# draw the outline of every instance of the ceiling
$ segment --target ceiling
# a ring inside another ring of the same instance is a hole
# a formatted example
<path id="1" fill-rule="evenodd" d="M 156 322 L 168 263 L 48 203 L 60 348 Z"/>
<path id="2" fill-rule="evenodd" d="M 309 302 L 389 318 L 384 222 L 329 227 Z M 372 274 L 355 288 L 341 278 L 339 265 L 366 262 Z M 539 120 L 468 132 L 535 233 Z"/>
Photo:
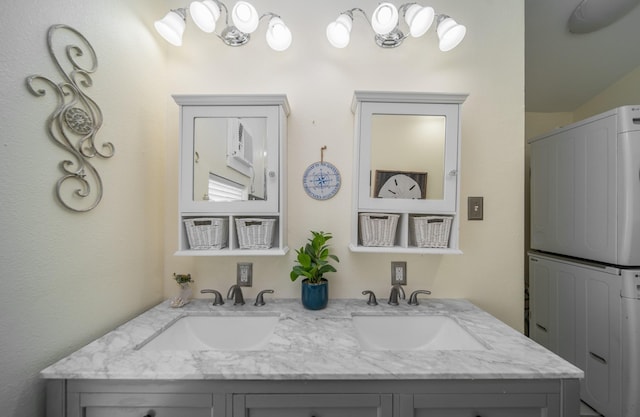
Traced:
<path id="1" fill-rule="evenodd" d="M 525 0 L 525 107 L 527 112 L 569 112 L 573 111 L 627 73 L 640 66 L 640 7 L 637 7 L 616 22 L 595 32 L 584 34 L 571 34 L 567 28 L 567 22 L 571 14 L 581 0 Z"/>

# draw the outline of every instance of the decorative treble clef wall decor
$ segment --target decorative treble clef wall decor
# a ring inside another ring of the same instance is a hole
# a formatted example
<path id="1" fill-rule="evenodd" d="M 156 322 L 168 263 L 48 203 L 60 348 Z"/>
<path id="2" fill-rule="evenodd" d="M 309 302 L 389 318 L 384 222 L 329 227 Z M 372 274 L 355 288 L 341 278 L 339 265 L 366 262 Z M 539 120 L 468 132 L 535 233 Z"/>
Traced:
<path id="1" fill-rule="evenodd" d="M 103 191 L 102 180 L 96 169 L 89 161 L 94 157 L 111 158 L 114 154 L 114 146 L 109 141 L 96 146 L 96 136 L 103 123 L 103 115 L 98 105 L 85 93 L 85 89 L 92 86 L 91 74 L 97 70 L 98 63 L 96 54 L 92 46 L 82 34 L 73 28 L 62 24 L 50 26 L 47 35 L 47 43 L 49 52 L 63 80 L 57 83 L 49 78 L 39 75 L 32 75 L 26 78 L 26 86 L 33 95 L 40 97 L 45 96 L 47 90 L 55 92 L 58 105 L 46 121 L 47 134 L 55 143 L 70 153 L 73 158 L 61 161 L 59 166 L 63 173 L 56 183 L 55 192 L 58 201 L 66 208 L 75 212 L 87 212 L 96 207 L 102 199 Z M 65 48 L 65 61 L 58 56 L 54 41 L 64 33 L 66 37 L 81 41 L 77 44 L 67 44 Z"/>

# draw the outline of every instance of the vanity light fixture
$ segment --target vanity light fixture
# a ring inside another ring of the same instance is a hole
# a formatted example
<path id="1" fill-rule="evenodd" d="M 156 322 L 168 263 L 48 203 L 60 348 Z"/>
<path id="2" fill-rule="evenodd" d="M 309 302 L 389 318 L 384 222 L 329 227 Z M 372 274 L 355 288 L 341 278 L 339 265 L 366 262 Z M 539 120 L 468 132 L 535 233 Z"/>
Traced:
<path id="1" fill-rule="evenodd" d="M 329 41 L 335 48 L 344 48 L 349 44 L 351 31 L 355 12 L 360 12 L 370 24 L 375 34 L 375 41 L 378 46 L 385 48 L 394 48 L 400 45 L 408 36 L 415 37 L 420 37 L 426 33 L 435 20 L 437 27 L 436 31 L 439 39 L 439 47 L 441 51 L 449 51 L 456 47 L 464 38 L 466 34 L 466 27 L 459 24 L 449 16 L 444 14 L 436 14 L 433 8 L 428 6 L 422 6 L 416 3 L 405 3 L 398 8 L 390 2 L 383 2 L 378 5 L 374 11 L 370 22 L 364 10 L 360 8 L 352 8 L 341 13 L 338 18 L 327 26 L 326 34 Z M 409 29 L 409 34 L 403 33 L 399 27 L 401 15 Z"/>
<path id="2" fill-rule="evenodd" d="M 154 23 L 157 32 L 167 41 L 173 45 L 182 46 L 182 38 L 186 25 L 187 11 L 196 26 L 206 33 L 213 33 L 228 46 L 242 46 L 250 40 L 250 34 L 256 31 L 260 20 L 265 17 L 269 19 L 266 35 L 266 39 L 269 46 L 276 51 L 284 51 L 292 44 L 292 33 L 280 17 L 270 11 L 260 16 L 254 6 L 245 1 L 239 1 L 235 4 L 230 13 L 226 5 L 219 0 L 197 0 L 191 2 L 188 8 L 182 8 L 171 10 L 161 19 Z M 215 32 L 217 24 L 223 10 L 225 15 L 225 26 L 219 34 Z M 229 17 L 231 17 L 232 25 L 229 24 Z"/>

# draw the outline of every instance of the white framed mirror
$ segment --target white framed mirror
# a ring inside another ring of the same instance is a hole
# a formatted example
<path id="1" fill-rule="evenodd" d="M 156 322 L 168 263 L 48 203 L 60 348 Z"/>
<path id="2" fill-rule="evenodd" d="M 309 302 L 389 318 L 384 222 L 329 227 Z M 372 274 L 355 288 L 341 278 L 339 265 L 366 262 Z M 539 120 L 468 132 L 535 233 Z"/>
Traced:
<path id="1" fill-rule="evenodd" d="M 185 209 L 212 212 L 230 212 L 277 211 L 278 206 L 279 168 L 279 136 L 278 109 L 261 106 L 188 106 L 183 109 L 183 140 L 181 146 L 181 198 Z"/>

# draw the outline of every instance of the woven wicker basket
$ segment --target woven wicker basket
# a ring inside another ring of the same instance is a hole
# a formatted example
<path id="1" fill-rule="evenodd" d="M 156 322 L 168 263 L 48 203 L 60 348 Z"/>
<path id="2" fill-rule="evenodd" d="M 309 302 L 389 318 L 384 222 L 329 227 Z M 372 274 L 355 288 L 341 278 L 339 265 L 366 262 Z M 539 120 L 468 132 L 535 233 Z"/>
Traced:
<path id="1" fill-rule="evenodd" d="M 254 218 L 244 218 L 240 219 L 235 219 L 239 246 L 242 249 L 267 249 L 272 247 L 273 241 L 273 235 L 276 219 Z"/>
<path id="2" fill-rule="evenodd" d="M 448 247 L 452 220 L 452 217 L 448 216 L 416 216 L 412 217 L 414 225 L 415 242 L 417 247 L 428 248 L 444 248 Z"/>
<path id="3" fill-rule="evenodd" d="M 383 247 L 394 246 L 399 215 L 386 213 L 359 213 L 360 223 L 360 233 L 362 245 L 372 247 Z"/>
<path id="4" fill-rule="evenodd" d="M 228 230 L 228 220 L 225 218 L 192 218 L 190 219 L 185 219 L 184 222 L 186 228 L 190 249 L 197 250 L 220 249 L 227 246 Z"/>

